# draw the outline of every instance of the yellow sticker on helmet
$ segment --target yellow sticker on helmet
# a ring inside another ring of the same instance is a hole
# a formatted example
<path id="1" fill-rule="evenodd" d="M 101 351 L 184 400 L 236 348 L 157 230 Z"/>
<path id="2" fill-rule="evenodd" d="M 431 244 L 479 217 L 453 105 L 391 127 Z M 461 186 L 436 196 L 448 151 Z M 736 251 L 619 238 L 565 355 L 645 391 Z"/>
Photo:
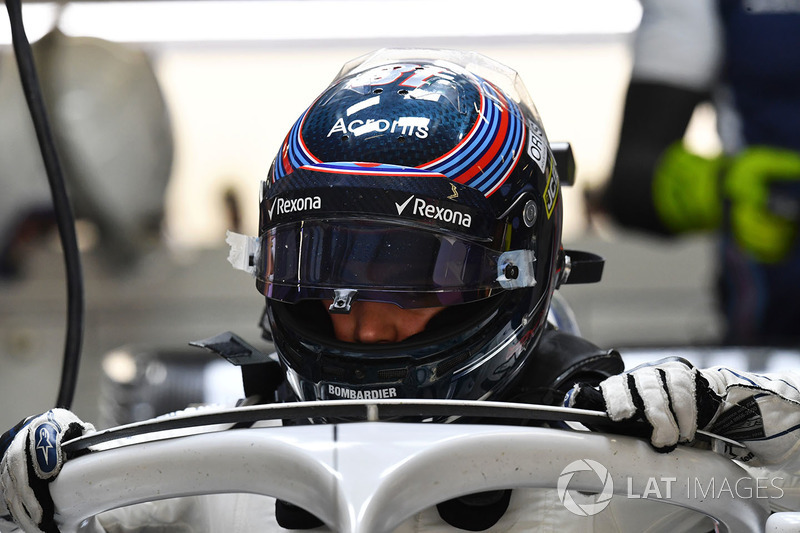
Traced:
<path id="1" fill-rule="evenodd" d="M 548 171 L 548 176 L 547 185 L 543 194 L 543 198 L 548 220 L 551 216 L 558 197 L 559 189 L 559 182 L 557 174 L 552 173 L 555 165 L 551 156 Z"/>

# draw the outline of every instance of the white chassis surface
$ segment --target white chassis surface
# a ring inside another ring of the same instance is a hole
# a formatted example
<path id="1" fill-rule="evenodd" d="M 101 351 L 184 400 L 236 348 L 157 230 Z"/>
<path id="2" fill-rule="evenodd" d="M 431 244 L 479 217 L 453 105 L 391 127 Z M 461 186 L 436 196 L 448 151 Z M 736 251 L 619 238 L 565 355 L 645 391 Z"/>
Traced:
<path id="1" fill-rule="evenodd" d="M 67 449 L 92 449 L 92 453 L 68 461 L 51 490 L 65 533 L 74 532 L 84 520 L 109 509 L 157 499 L 227 492 L 246 492 L 285 499 L 313 513 L 334 530 L 344 533 L 388 533 L 410 516 L 436 503 L 469 493 L 516 487 L 556 488 L 564 467 L 577 459 L 591 459 L 607 467 L 615 494 L 647 494 L 647 479 L 668 476 L 676 478 L 669 503 L 698 511 L 715 519 L 721 532 L 797 531 L 798 513 L 770 513 L 764 499 L 741 500 L 723 492 L 718 499 L 689 499 L 685 484 L 698 478 L 721 485 L 724 479 L 740 481 L 747 474 L 739 465 L 712 451 L 681 447 L 669 454 L 655 453 L 647 442 L 636 438 L 574 430 L 498 425 L 379 422 L 380 416 L 416 413 L 435 414 L 444 411 L 465 414 L 587 422 L 604 414 L 571 409 L 485 402 L 409 401 L 382 400 L 303 403 L 206 411 L 114 428 L 66 443 Z M 219 423 L 307 416 L 331 416 L 333 412 L 353 416 L 360 412 L 363 422 L 221 430 Z M 578 471 L 569 479 L 569 489 L 601 493 L 607 487 L 594 471 Z"/>

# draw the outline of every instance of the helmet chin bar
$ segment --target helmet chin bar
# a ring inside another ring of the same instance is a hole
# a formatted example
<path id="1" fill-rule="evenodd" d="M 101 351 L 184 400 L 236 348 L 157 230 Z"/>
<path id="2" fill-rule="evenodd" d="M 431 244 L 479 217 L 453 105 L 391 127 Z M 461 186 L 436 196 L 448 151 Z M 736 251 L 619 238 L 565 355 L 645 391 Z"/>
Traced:
<path id="1" fill-rule="evenodd" d="M 508 339 L 525 337 L 527 325 L 536 320 L 534 316 L 527 316 L 510 331 L 497 326 L 509 324 L 503 317 L 496 325 L 484 318 L 476 319 L 475 304 L 464 311 L 456 322 L 440 324 L 425 337 L 419 337 L 410 344 L 405 342 L 382 345 L 365 345 L 331 342 L 326 345 L 323 338 L 311 336 L 320 330 L 307 313 L 301 316 L 293 315 L 294 306 L 276 301 L 267 310 L 271 328 L 279 335 L 274 339 L 289 387 L 300 400 L 380 399 L 399 398 L 485 399 L 501 393 L 516 377 L 522 366 L 508 364 L 518 358 L 534 344 L 534 337 L 526 336 L 522 346 Z M 506 294 L 492 302 L 482 303 L 505 313 L 518 306 L 514 303 L 515 294 L 523 291 L 502 291 Z M 449 348 L 434 348 L 441 338 L 448 338 L 456 327 L 464 340 Z M 320 305 L 318 310 L 327 313 L 327 308 Z M 309 369 L 307 365 L 314 365 L 317 371 Z"/>

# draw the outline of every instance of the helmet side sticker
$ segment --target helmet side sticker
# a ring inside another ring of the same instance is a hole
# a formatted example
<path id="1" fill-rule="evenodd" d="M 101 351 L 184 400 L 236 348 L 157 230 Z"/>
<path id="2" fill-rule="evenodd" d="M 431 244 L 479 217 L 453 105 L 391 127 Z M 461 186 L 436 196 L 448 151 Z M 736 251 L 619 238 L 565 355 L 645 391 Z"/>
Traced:
<path id="1" fill-rule="evenodd" d="M 399 216 L 403 214 L 407 206 L 412 206 L 408 213 L 421 217 L 426 218 L 430 220 L 443 222 L 462 226 L 466 228 L 471 227 L 472 222 L 472 218 L 470 214 L 444 207 L 437 206 L 427 202 L 423 199 L 412 195 L 404 201 L 400 203 L 394 202 Z"/>
<path id="2" fill-rule="evenodd" d="M 360 390 L 340 385 L 336 385 L 328 383 L 326 392 L 328 397 L 342 399 L 385 399 L 398 397 L 397 387 L 390 387 L 375 389 L 366 389 Z M 322 383 L 323 387 L 326 384 Z"/>
<path id="3" fill-rule="evenodd" d="M 543 174 L 545 172 L 547 152 L 546 147 L 547 146 L 544 133 L 540 127 L 534 121 L 528 121 L 528 129 L 529 133 L 527 150 L 529 155 L 538 166 Z"/>
<path id="4" fill-rule="evenodd" d="M 547 185 L 543 194 L 543 198 L 548 220 L 551 216 L 558 197 L 559 191 L 559 182 L 557 174 L 553 172 L 554 163 L 551 159 L 547 182 Z"/>
<path id="5" fill-rule="evenodd" d="M 309 196 L 300 198 L 285 198 L 277 197 L 273 199 L 272 203 L 267 211 L 270 219 L 273 220 L 275 216 L 280 215 L 313 210 L 321 210 L 322 206 L 322 199 L 318 196 Z"/>
<path id="6" fill-rule="evenodd" d="M 459 197 L 458 191 L 455 185 L 451 183 L 450 185 L 452 190 L 452 194 L 448 196 L 447 195 L 447 199 L 455 200 Z"/>

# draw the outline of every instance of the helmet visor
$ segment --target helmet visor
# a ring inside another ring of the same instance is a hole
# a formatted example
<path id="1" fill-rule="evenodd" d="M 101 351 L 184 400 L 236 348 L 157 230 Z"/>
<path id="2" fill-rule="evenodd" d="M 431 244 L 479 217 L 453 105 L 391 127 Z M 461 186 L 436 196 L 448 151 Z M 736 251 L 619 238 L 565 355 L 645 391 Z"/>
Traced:
<path id="1" fill-rule="evenodd" d="M 405 308 L 430 307 L 464 303 L 488 297 L 495 291 L 515 286 L 529 286 L 535 283 L 527 273 L 533 271 L 533 266 L 517 265 L 527 258 L 532 261 L 532 252 L 520 256 L 518 252 L 503 252 L 448 234 L 422 230 L 412 226 L 383 221 L 347 220 L 328 220 L 288 222 L 271 228 L 261 237 L 257 277 L 264 282 L 265 296 L 290 303 L 306 299 L 332 299 L 336 290 L 346 289 L 354 292 L 355 299 L 393 303 Z"/>

